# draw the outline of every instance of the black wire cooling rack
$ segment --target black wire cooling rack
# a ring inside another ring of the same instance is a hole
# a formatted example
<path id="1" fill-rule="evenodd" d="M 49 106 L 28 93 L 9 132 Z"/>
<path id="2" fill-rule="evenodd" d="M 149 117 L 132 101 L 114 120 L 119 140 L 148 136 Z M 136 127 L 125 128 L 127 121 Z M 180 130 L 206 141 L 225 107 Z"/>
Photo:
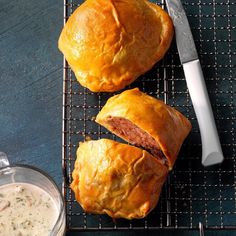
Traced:
<path id="1" fill-rule="evenodd" d="M 93 93 L 79 85 L 74 75 L 65 60 L 64 65 L 64 76 L 63 131 L 63 146 L 62 161 L 64 173 L 64 183 L 63 188 L 66 205 L 67 225 L 68 230 L 85 231 L 90 230 L 104 230 L 183 229 L 197 229 L 200 221 L 206 229 L 236 229 L 236 145 L 235 138 L 236 120 L 235 116 L 236 112 L 236 15 L 236 0 L 186 0 L 182 2 L 186 11 L 200 58 L 221 141 L 225 160 L 221 165 L 205 168 L 201 164 L 201 143 L 199 130 L 196 118 L 186 85 L 182 67 L 180 63 L 175 43 L 171 47 L 165 58 L 150 71 L 138 79 L 129 88 L 138 87 L 143 91 L 155 97 L 160 98 L 186 115 L 191 121 L 193 129 L 183 146 L 175 166 L 168 179 L 163 189 L 161 197 L 157 207 L 145 218 L 141 220 L 120 220 L 114 221 L 108 216 L 85 213 L 75 200 L 72 192 L 69 187 L 71 180 L 71 175 L 74 165 L 78 143 L 85 140 L 89 137 L 93 139 L 106 138 L 117 138 L 103 128 L 94 123 L 94 118 L 105 103 L 113 94 L 109 93 Z M 83 1 L 73 0 L 65 0 L 64 11 L 64 22 Z M 164 0 L 153 1 L 165 8 Z"/>

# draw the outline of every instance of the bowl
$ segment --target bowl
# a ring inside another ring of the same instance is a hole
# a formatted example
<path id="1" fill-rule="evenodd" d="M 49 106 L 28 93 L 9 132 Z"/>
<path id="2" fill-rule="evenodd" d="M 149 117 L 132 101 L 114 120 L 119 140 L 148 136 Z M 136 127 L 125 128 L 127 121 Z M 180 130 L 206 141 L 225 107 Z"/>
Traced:
<path id="1" fill-rule="evenodd" d="M 0 152 L 0 188 L 6 185 L 10 186 L 10 184 L 20 184 L 29 186 L 32 185 L 39 188 L 49 194 L 58 212 L 58 216 L 55 224 L 49 234 L 51 236 L 61 236 L 65 235 L 66 221 L 64 201 L 61 193 L 57 186 L 51 177 L 47 174 L 41 170 L 35 167 L 27 165 L 10 165 L 5 153 Z"/>

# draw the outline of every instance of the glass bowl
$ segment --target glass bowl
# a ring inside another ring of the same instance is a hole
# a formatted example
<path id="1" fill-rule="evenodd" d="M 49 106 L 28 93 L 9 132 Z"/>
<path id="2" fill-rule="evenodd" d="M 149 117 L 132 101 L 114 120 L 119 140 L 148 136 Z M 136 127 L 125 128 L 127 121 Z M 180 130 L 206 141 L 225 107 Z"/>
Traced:
<path id="1" fill-rule="evenodd" d="M 31 184 L 40 188 L 49 194 L 54 202 L 59 212 L 57 220 L 52 230 L 49 235 L 52 236 L 61 236 L 65 235 L 65 230 L 66 226 L 65 219 L 65 210 L 64 201 L 60 191 L 55 183 L 52 178 L 41 170 L 37 168 L 31 166 L 25 165 L 10 165 L 5 153 L 0 152 L 0 186 L 1 186 L 13 183 Z"/>

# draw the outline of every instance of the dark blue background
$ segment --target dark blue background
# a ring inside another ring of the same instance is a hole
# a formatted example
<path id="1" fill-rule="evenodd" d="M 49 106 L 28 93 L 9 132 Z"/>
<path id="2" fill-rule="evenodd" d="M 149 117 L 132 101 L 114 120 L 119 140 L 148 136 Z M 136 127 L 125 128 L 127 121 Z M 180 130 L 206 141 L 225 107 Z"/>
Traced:
<path id="1" fill-rule="evenodd" d="M 57 184 L 61 185 L 61 143 L 62 103 L 62 57 L 57 48 L 57 40 L 63 24 L 63 5 L 62 1 L 50 0 L 42 0 L 38 1 L 28 0 L 16 0 L 12 1 L 2 0 L 0 2 L 0 108 L 0 150 L 6 152 L 11 163 L 25 163 L 39 167 L 46 171 L 56 180 Z"/>
<path id="2" fill-rule="evenodd" d="M 57 42 L 63 23 L 63 2 L 55 0 L 16 0 L 12 1 L 6 0 L 0 0 L 0 112 L 0 151 L 6 152 L 11 163 L 30 164 L 42 169 L 51 175 L 60 187 L 62 181 L 61 160 L 61 137 L 62 115 L 62 60 L 62 56 L 57 48 Z M 132 232 L 118 232 L 114 233 L 108 232 L 101 234 L 104 235 L 177 235 L 198 235 L 198 232 L 188 231 L 172 231 L 162 232 L 142 232 L 138 233 Z M 218 232 L 207 232 L 206 235 L 236 235 L 233 231 L 228 233 L 222 231 Z M 91 234 L 102 235 L 99 233 L 82 233 L 79 235 L 87 235 Z"/>

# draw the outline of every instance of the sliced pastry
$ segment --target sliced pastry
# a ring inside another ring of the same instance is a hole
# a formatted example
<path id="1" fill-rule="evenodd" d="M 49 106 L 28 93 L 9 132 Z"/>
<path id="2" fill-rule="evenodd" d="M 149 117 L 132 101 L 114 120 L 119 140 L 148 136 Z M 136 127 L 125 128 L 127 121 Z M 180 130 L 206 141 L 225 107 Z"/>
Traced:
<path id="1" fill-rule="evenodd" d="M 118 136 L 134 145 L 142 147 L 147 150 L 155 156 L 163 161 L 163 163 L 167 165 L 170 170 L 173 166 L 183 142 L 191 130 L 191 124 L 185 116 L 175 109 L 167 105 L 163 102 L 142 92 L 135 88 L 136 89 L 127 90 L 110 98 L 96 117 L 96 122 L 100 124 Z"/>
<path id="2" fill-rule="evenodd" d="M 77 150 L 77 157 L 74 170 L 72 174 L 73 180 L 71 187 L 75 194 L 76 199 L 86 212 L 102 214 L 107 214 L 113 218 L 124 218 L 129 219 L 145 217 L 157 204 L 160 194 L 162 186 L 165 181 L 168 171 L 167 167 L 161 163 L 161 161 L 145 151 L 136 147 L 106 139 L 101 139 L 96 141 L 88 141 L 80 144 Z"/>

